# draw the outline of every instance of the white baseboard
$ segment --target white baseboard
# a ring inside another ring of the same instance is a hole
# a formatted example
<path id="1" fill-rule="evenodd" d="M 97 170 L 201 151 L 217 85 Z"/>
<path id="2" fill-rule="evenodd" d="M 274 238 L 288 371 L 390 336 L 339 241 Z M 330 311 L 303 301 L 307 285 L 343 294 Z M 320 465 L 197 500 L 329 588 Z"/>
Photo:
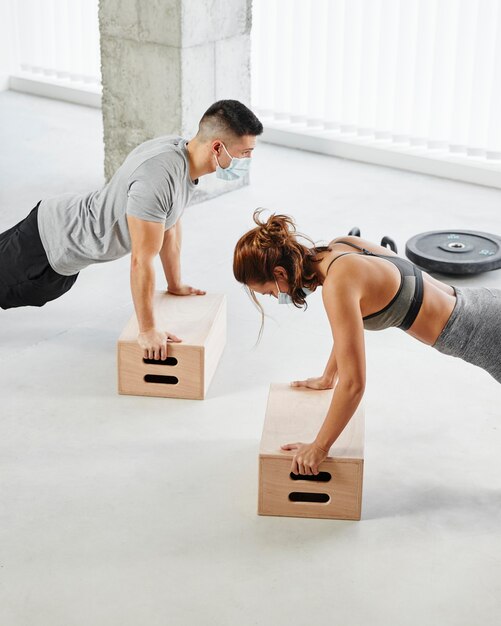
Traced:
<path id="1" fill-rule="evenodd" d="M 264 131 L 261 139 L 266 142 L 299 149 L 390 167 L 422 173 L 501 189 L 501 161 L 489 161 L 484 158 L 452 155 L 447 150 L 432 150 L 419 146 L 409 146 L 394 144 L 389 141 L 380 141 L 359 137 L 355 135 L 342 137 L 339 131 L 316 130 L 306 126 L 285 124 L 264 121 Z"/>
<path id="2" fill-rule="evenodd" d="M 269 143 L 400 169 L 501 189 L 501 161 L 489 161 L 484 158 L 461 155 L 452 155 L 446 150 L 433 150 L 420 146 L 409 146 L 395 144 L 387 140 L 377 140 L 360 137 L 356 135 L 343 135 L 338 131 L 328 131 L 298 124 L 294 125 L 265 120 L 262 140 Z M 36 78 L 19 74 L 9 76 L 8 87 L 13 90 L 98 108 L 101 107 L 101 91 L 87 85 L 58 84 L 42 77 Z"/>
<path id="3" fill-rule="evenodd" d="M 11 75 L 9 81 L 9 89 L 21 92 L 74 103 L 97 108 L 101 108 L 101 95 L 100 90 L 82 83 L 78 85 L 73 84 L 57 83 L 41 77 L 34 78 L 19 74 L 17 75 Z"/>

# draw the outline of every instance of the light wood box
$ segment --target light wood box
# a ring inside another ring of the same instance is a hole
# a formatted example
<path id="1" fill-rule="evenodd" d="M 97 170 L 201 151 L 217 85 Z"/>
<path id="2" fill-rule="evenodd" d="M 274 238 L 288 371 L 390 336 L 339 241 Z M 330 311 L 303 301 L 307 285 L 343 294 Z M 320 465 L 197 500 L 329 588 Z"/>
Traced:
<path id="1" fill-rule="evenodd" d="M 330 479 L 326 482 L 319 481 L 317 477 L 299 477 L 295 481 L 291 476 L 290 469 L 294 451 L 280 451 L 280 445 L 297 442 L 312 443 L 326 415 L 333 395 L 333 390 L 318 391 L 292 387 L 287 384 L 271 384 L 259 453 L 259 487 L 258 514 L 264 515 L 359 520 L 361 516 L 363 469 L 364 425 L 363 406 L 359 407 L 338 439 L 330 449 L 328 457 L 319 467 L 320 478 Z M 304 501 L 313 498 L 323 501 Z M 290 494 L 303 494 L 298 496 Z"/>
<path id="2" fill-rule="evenodd" d="M 194 399 L 204 399 L 222 353 L 226 342 L 226 297 L 221 294 L 207 294 L 203 296 L 177 296 L 157 291 L 154 300 L 155 319 L 157 327 L 172 333 L 182 339 L 182 343 L 168 343 L 167 351 L 168 357 L 166 361 L 155 361 L 145 362 L 142 349 L 137 342 L 138 328 L 137 317 L 133 316 L 123 331 L 118 342 L 118 392 L 122 394 Z"/>

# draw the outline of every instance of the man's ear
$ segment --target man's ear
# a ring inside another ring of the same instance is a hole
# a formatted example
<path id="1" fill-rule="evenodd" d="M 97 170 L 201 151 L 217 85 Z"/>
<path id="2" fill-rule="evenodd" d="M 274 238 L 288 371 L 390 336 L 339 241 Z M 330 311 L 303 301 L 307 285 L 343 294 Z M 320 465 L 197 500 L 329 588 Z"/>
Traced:
<path id="1" fill-rule="evenodd" d="M 214 140 L 211 145 L 211 151 L 214 152 L 219 156 L 222 149 L 222 142 L 219 140 Z"/>

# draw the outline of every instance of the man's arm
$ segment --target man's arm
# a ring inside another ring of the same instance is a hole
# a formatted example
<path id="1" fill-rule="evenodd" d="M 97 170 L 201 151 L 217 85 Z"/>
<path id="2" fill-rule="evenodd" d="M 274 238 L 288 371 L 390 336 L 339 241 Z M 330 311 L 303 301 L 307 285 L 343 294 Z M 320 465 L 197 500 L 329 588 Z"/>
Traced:
<path id="1" fill-rule="evenodd" d="M 177 337 L 155 327 L 153 304 L 153 299 L 155 287 L 154 257 L 159 253 L 162 246 L 164 233 L 164 225 L 160 222 L 150 222 L 128 215 L 127 220 L 132 243 L 131 258 L 131 290 L 139 327 L 138 342 L 145 351 L 145 358 L 154 359 L 165 359 L 167 355 L 167 339 L 174 341 L 180 341 Z"/>
<path id="2" fill-rule="evenodd" d="M 183 284 L 181 280 L 181 260 L 180 260 L 182 240 L 182 235 L 181 220 L 179 219 L 176 224 L 164 232 L 162 245 L 159 252 L 167 284 L 167 288 L 168 292 L 176 295 L 205 295 L 205 291 Z"/>
<path id="3" fill-rule="evenodd" d="M 160 251 L 160 256 L 167 284 L 167 290 L 174 292 L 181 286 L 181 263 L 180 259 L 182 239 L 182 235 L 181 220 L 178 220 L 175 225 L 165 231 L 163 235 L 163 242 Z"/>

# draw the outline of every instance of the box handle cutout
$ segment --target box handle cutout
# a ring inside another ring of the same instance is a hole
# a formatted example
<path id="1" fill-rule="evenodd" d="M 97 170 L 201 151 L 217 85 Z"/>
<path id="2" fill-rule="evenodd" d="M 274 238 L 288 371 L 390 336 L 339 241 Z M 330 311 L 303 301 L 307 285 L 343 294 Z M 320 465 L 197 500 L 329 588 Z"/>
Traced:
<path id="1" fill-rule="evenodd" d="M 333 476 L 328 472 L 320 472 L 316 475 L 303 475 L 295 474 L 291 472 L 290 474 L 290 478 L 296 481 L 301 480 L 319 482 L 329 482 Z"/>
<path id="2" fill-rule="evenodd" d="M 148 374 L 144 376 L 144 381 L 148 383 L 156 383 L 174 385 L 179 382 L 178 378 L 174 376 L 170 376 L 156 375 Z"/>
<path id="3" fill-rule="evenodd" d="M 153 365 L 164 365 L 173 366 L 177 365 L 178 361 L 177 358 L 173 357 L 167 357 L 166 359 L 162 360 L 149 359 L 143 358 L 143 363 Z"/>
<path id="4" fill-rule="evenodd" d="M 330 500 L 330 496 L 325 493 L 319 493 L 297 492 L 291 492 L 289 495 L 289 500 L 292 502 L 303 502 L 324 503 L 328 503 Z"/>

